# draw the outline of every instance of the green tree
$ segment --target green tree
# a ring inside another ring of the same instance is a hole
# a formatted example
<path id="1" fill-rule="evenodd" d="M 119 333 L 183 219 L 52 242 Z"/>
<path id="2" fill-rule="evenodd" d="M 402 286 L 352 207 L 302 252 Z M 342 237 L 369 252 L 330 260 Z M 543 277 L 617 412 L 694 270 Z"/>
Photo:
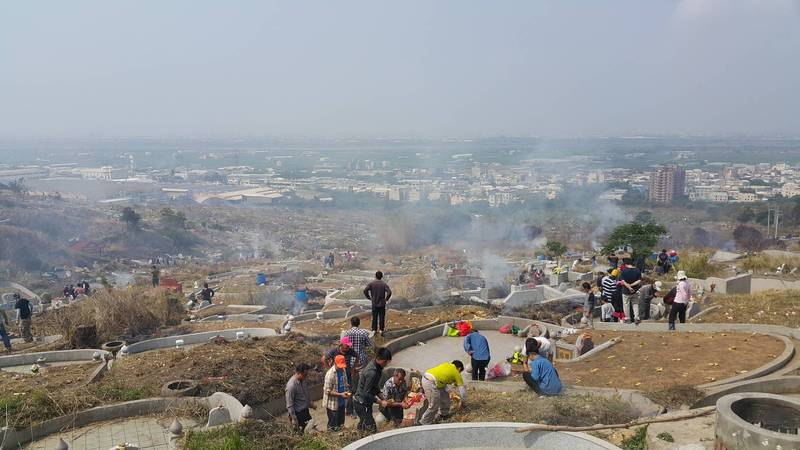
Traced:
<path id="1" fill-rule="evenodd" d="M 165 208 L 160 211 L 160 222 L 163 227 L 167 229 L 177 229 L 181 230 L 186 229 L 186 224 L 187 220 L 184 213 L 179 211 L 177 212 L 170 208 Z"/>
<path id="2" fill-rule="evenodd" d="M 618 248 L 625 247 L 632 247 L 632 257 L 635 261 L 640 257 L 649 255 L 661 237 L 666 234 L 666 230 L 662 225 L 651 222 L 644 224 L 632 222 L 617 227 L 609 234 L 603 252 L 606 254 L 613 254 Z"/>
<path id="3" fill-rule="evenodd" d="M 643 210 L 638 213 L 637 214 L 634 219 L 634 222 L 642 224 L 646 224 L 652 222 L 653 220 L 653 216 L 652 212 L 645 210 Z"/>
<path id="4" fill-rule="evenodd" d="M 122 214 L 120 220 L 126 224 L 129 230 L 133 231 L 139 229 L 139 225 L 141 220 L 141 216 L 135 211 L 130 207 L 126 207 L 122 210 Z"/>
<path id="5" fill-rule="evenodd" d="M 626 192 L 622 196 L 620 203 L 627 206 L 641 206 L 647 202 L 647 198 L 644 193 L 640 192 L 641 191 L 631 189 Z"/>
<path id="6" fill-rule="evenodd" d="M 737 216 L 737 221 L 741 223 L 747 223 L 753 221 L 756 217 L 755 213 L 752 208 L 748 207 L 744 207 L 741 211 Z"/>
<path id="7" fill-rule="evenodd" d="M 556 258 L 557 262 L 562 255 L 566 253 L 567 249 L 566 246 L 559 241 L 552 240 L 548 240 L 545 246 L 546 251 L 548 256 Z"/>

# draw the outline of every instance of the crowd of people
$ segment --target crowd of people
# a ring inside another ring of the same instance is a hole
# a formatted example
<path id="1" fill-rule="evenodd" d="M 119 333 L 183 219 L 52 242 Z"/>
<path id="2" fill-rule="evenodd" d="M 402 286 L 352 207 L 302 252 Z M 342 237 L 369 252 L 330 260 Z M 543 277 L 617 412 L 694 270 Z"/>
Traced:
<path id="1" fill-rule="evenodd" d="M 675 330 L 675 322 L 685 323 L 687 306 L 691 298 L 691 289 L 686 273 L 680 269 L 676 274 L 677 285 L 667 292 L 661 281 L 645 281 L 641 269 L 633 265 L 632 258 L 624 257 L 616 260 L 608 259 L 611 266 L 604 272 L 599 272 L 595 286 L 587 282 L 582 283 L 582 287 L 587 296 L 584 305 L 584 321 L 588 327 L 592 326 L 592 313 L 597 305 L 597 298 L 599 294 L 601 312 L 600 317 L 603 322 L 621 322 L 639 325 L 641 321 L 650 319 L 651 306 L 654 299 L 661 298 L 666 310 L 665 314 L 668 318 L 668 330 Z M 671 261 L 667 258 L 660 272 L 665 274 L 671 270 Z M 663 250 L 661 254 L 666 254 L 666 250 Z"/>
<path id="2" fill-rule="evenodd" d="M 419 398 L 409 394 L 412 390 L 409 374 L 403 368 L 397 368 L 382 382 L 382 374 L 392 359 L 391 351 L 384 347 L 375 349 L 373 359 L 369 359 L 369 349 L 375 346 L 374 333 L 360 327 L 360 317 L 351 317 L 351 328 L 343 332 L 336 346 L 328 350 L 321 356 L 320 363 L 325 371 L 322 404 L 326 411 L 328 431 L 341 430 L 348 415 L 358 420 L 357 430 L 372 433 L 378 431 L 372 407 L 378 404 L 378 411 L 388 423 L 398 427 L 403 424 L 405 413 Z M 463 348 L 471 363 L 466 367 L 461 360 L 445 361 L 416 375 L 414 393 L 427 399 L 427 407 L 418 419 L 418 423 L 424 425 L 448 419 L 451 411 L 451 388 L 462 404 L 467 401 L 467 393 L 462 375 L 465 370 L 471 372 L 472 380 L 481 381 L 486 380 L 486 369 L 491 359 L 489 340 L 474 328 L 463 340 Z M 555 355 L 555 345 L 548 337 L 538 336 L 526 339 L 524 347 L 515 349 L 525 356 L 518 361 L 522 366 L 522 377 L 526 385 L 537 394 L 543 396 L 559 395 L 563 389 L 558 373 L 552 362 Z M 313 408 L 305 383 L 306 376 L 311 367 L 306 364 L 297 364 L 295 373 L 286 384 L 286 407 L 293 425 L 302 433 L 311 418 L 309 408 Z"/>

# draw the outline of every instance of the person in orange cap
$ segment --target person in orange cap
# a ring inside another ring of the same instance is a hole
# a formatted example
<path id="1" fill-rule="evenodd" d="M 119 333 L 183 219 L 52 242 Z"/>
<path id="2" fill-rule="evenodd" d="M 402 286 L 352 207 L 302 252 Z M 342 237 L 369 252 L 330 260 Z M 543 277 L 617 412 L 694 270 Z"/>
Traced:
<path id="1" fill-rule="evenodd" d="M 327 427 L 329 431 L 338 431 L 344 424 L 347 399 L 351 397 L 350 387 L 348 382 L 346 373 L 347 365 L 346 357 L 342 354 L 334 356 L 334 364 L 327 372 L 324 379 L 323 394 L 323 403 L 326 408 L 328 422 Z"/>

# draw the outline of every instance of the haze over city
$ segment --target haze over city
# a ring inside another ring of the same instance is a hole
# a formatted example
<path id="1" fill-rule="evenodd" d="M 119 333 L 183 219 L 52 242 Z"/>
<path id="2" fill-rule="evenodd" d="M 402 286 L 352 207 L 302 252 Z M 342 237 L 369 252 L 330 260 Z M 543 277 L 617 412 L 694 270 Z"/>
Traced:
<path id="1" fill-rule="evenodd" d="M 631 0 L 610 2 L 549 1 L 478 2 L 474 1 L 337 2 L 307 1 L 283 2 L 241 1 L 233 5 L 210 1 L 138 2 L 79 1 L 5 2 L 0 6 L 0 137 L 265 136 L 411 137 L 674 135 L 797 135 L 800 124 L 800 3 L 796 0 Z"/>
<path id="2" fill-rule="evenodd" d="M 800 0 L 640 0 L 378 1 L 43 0 L 0 4 L 0 450 L 389 450 L 393 449 L 786 450 L 800 446 Z"/>

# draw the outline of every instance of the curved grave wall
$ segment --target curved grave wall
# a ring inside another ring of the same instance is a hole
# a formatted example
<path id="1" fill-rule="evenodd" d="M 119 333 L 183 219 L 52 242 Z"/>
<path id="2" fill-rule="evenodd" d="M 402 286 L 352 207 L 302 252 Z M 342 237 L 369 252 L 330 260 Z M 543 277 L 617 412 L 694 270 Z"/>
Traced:
<path id="1" fill-rule="evenodd" d="M 387 431 L 366 437 L 347 446 L 342 450 L 368 450 L 449 449 L 488 448 L 556 450 L 586 450 L 619 449 L 610 443 L 583 433 L 559 432 L 545 432 L 541 431 L 522 433 L 514 431 L 529 424 L 502 422 L 491 423 L 482 422 L 417 426 Z"/>

